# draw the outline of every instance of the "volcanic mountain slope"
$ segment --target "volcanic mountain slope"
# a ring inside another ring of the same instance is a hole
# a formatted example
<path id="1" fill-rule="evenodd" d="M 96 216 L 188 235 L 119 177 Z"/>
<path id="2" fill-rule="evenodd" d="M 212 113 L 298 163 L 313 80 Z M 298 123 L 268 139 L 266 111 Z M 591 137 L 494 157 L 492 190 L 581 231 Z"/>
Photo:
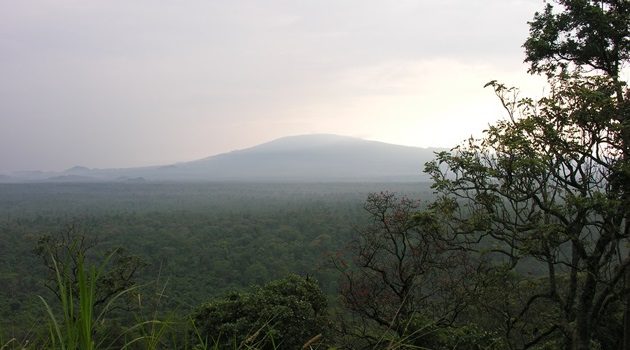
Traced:
<path id="1" fill-rule="evenodd" d="M 130 179 L 146 181 L 271 181 L 275 182 L 290 181 L 321 182 L 344 181 L 423 181 L 428 179 L 422 172 L 424 163 L 434 158 L 434 153 L 440 149 L 410 147 L 329 134 L 314 134 L 286 137 L 245 149 L 217 155 L 194 161 L 162 166 L 115 169 L 90 169 L 83 167 L 74 167 L 60 173 L 42 173 L 36 176 L 32 173 L 23 179 L 30 181 L 68 181 L 72 182 L 99 181 L 126 181 Z M 11 180 L 15 181 L 15 174 L 11 174 Z"/>
<path id="2" fill-rule="evenodd" d="M 435 149 L 426 149 L 396 145 L 336 135 L 321 134 L 286 137 L 246 149 L 218 155 L 192 162 L 176 165 L 177 169 L 203 174 L 219 179 L 297 180 L 316 181 L 355 180 L 359 181 L 372 180 L 419 180 L 423 178 L 422 171 L 425 163 L 433 158 Z"/>

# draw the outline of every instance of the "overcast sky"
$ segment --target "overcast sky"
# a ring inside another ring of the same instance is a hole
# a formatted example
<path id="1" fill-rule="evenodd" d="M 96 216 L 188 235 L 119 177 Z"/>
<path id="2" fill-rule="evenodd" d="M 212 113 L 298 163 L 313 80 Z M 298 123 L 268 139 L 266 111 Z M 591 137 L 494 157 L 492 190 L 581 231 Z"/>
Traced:
<path id="1" fill-rule="evenodd" d="M 32 1 L 0 0 L 0 171 L 29 170 L 61 170 L 77 165 L 102 168 L 152 165 L 192 160 L 261 143 L 283 136 L 316 133 L 333 133 L 406 145 L 451 147 L 503 115 L 491 90 L 482 88 L 492 78 L 521 87 L 530 95 L 542 94 L 540 81 L 527 76 L 521 46 L 528 33 L 527 21 L 543 6 L 542 0 L 270 0 L 246 1 L 66 0 Z"/>

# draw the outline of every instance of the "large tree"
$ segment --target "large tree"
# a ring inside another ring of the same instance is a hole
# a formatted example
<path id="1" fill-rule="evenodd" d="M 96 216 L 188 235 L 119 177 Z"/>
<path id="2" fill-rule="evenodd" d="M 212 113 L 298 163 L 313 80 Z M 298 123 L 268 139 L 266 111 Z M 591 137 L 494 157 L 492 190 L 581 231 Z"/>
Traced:
<path id="1" fill-rule="evenodd" d="M 378 348 L 377 344 L 394 348 L 398 345 L 430 347 L 452 347 L 448 333 L 453 330 L 459 316 L 466 308 L 475 288 L 475 279 L 468 278 L 477 269 L 467 251 L 453 241 L 453 235 L 444 231 L 447 227 L 442 224 L 440 212 L 430 211 L 419 212 L 420 202 L 388 192 L 369 194 L 364 206 L 369 222 L 357 230 L 355 239 L 332 260 L 341 274 L 340 291 L 342 304 L 351 314 L 342 322 L 341 333 L 350 339 L 350 348 Z M 481 337 L 474 337 L 471 342 L 489 342 Z"/>
<path id="2" fill-rule="evenodd" d="M 519 98 L 516 90 L 495 82 L 489 83 L 505 108 L 508 117 L 489 127 L 481 139 L 473 139 L 449 152 L 442 152 L 427 168 L 441 197 L 431 207 L 448 215 L 449 230 L 457 235 L 461 246 L 479 252 L 493 262 L 486 276 L 509 275 L 514 290 L 503 290 L 511 302 L 504 307 L 487 308 L 495 311 L 507 339 L 514 348 L 529 348 L 552 342 L 561 343 L 566 349 L 589 349 L 595 342 L 605 347 L 619 346 L 620 338 L 608 335 L 604 330 L 619 322 L 625 296 L 629 293 L 625 279 L 630 266 L 628 254 L 630 206 L 630 109 L 628 103 L 628 87 L 619 75 L 629 58 L 630 1 L 622 0 L 558 0 L 536 15 L 530 25 L 530 37 L 524 45 L 532 73 L 545 73 L 549 79 L 550 94 L 538 100 Z M 529 270 L 533 275 L 522 274 Z"/>

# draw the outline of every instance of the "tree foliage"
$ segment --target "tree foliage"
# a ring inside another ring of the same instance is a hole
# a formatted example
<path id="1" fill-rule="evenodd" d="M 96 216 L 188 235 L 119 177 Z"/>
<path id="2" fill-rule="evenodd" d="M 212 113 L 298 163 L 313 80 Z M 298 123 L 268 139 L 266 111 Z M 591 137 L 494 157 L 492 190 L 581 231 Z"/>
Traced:
<path id="1" fill-rule="evenodd" d="M 530 72 L 553 74 L 557 68 L 566 68 L 570 65 L 585 66 L 605 72 L 611 77 L 618 76 L 623 63 L 630 58 L 630 2 L 623 0 L 556 0 L 547 4 L 544 10 L 535 14 L 534 19 L 530 23 L 530 35 L 524 45 L 526 52 L 526 62 L 530 63 Z"/>
<path id="2" fill-rule="evenodd" d="M 283 348 L 290 349 L 299 349 L 306 343 L 326 330 L 328 321 L 326 308 L 327 304 L 326 299 L 316 281 L 309 277 L 304 278 L 296 275 L 290 275 L 284 279 L 273 281 L 250 292 L 235 292 L 221 298 L 216 298 L 201 306 L 193 315 L 193 319 L 199 330 L 199 337 L 220 348 L 236 347 L 242 344 L 261 349 Z"/>
<path id="3" fill-rule="evenodd" d="M 628 255 L 630 194 L 630 118 L 627 86 L 619 77 L 620 70 L 629 60 L 629 2 L 623 1 L 559 0 L 535 15 L 525 48 L 532 72 L 548 74 L 550 93 L 537 101 L 519 97 L 517 90 L 494 81 L 490 83 L 508 116 L 487 129 L 482 139 L 473 139 L 449 152 L 443 152 L 425 168 L 431 175 L 440 198 L 430 207 L 446 214 L 451 231 L 457 234 L 460 246 L 479 253 L 490 263 L 484 275 L 506 284 L 501 294 L 507 302 L 484 306 L 502 320 L 498 325 L 513 348 L 530 348 L 544 344 L 554 344 L 570 349 L 588 349 L 594 342 L 605 347 L 618 346 L 621 336 L 604 335 L 606 327 L 619 327 L 624 298 L 630 292 L 625 281 L 630 262 Z"/>
<path id="4" fill-rule="evenodd" d="M 504 330 L 508 338 L 515 339 L 512 334 L 532 334 L 517 342 L 522 347 L 533 346 L 551 337 L 563 336 L 569 344 L 577 336 L 591 337 L 591 333 L 627 291 L 621 286 L 630 261 L 624 252 L 629 234 L 621 193 L 614 191 L 611 184 L 622 159 L 623 151 L 618 141 L 621 127 L 611 116 L 616 115 L 613 83 L 601 77 L 579 77 L 561 76 L 552 82 L 552 94 L 536 102 L 529 99 L 513 100 L 512 90 L 496 83 L 491 84 L 507 110 L 509 117 L 488 129 L 483 140 L 472 140 L 451 152 L 444 152 L 426 168 L 435 180 L 434 188 L 443 195 L 433 206 L 452 209 L 449 222 L 463 244 L 501 262 L 496 269 L 514 270 L 533 260 L 538 263 L 544 274 L 521 305 L 511 310 L 502 310 L 506 319 Z M 490 250 L 478 245 L 480 241 L 492 245 Z M 540 313 L 541 309 L 547 309 L 547 316 Z"/>

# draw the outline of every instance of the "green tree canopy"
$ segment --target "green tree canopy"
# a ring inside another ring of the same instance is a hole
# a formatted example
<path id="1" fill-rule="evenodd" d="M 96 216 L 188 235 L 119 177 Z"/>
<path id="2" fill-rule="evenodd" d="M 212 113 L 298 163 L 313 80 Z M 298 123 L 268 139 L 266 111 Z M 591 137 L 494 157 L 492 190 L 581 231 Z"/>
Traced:
<path id="1" fill-rule="evenodd" d="M 630 2 L 623 0 L 556 0 L 547 4 L 544 10 L 535 14 L 534 19 L 530 23 L 530 35 L 524 45 L 526 52 L 526 62 L 530 63 L 530 71 L 536 73 L 552 73 L 558 68 L 566 68 L 569 64 L 580 66 L 585 66 L 605 72 L 611 77 L 617 77 L 624 61 L 630 59 Z"/>
<path id="2" fill-rule="evenodd" d="M 235 292 L 221 298 L 214 299 L 200 307 L 192 317 L 202 339 L 206 339 L 210 345 L 219 345 L 219 348 L 230 348 L 236 345 L 244 344 L 261 349 L 283 348 L 290 349 L 299 349 L 307 342 L 325 331 L 328 322 L 326 311 L 327 303 L 324 295 L 314 279 L 308 277 L 304 278 L 296 275 L 290 275 L 284 279 L 271 282 L 250 292 Z"/>

